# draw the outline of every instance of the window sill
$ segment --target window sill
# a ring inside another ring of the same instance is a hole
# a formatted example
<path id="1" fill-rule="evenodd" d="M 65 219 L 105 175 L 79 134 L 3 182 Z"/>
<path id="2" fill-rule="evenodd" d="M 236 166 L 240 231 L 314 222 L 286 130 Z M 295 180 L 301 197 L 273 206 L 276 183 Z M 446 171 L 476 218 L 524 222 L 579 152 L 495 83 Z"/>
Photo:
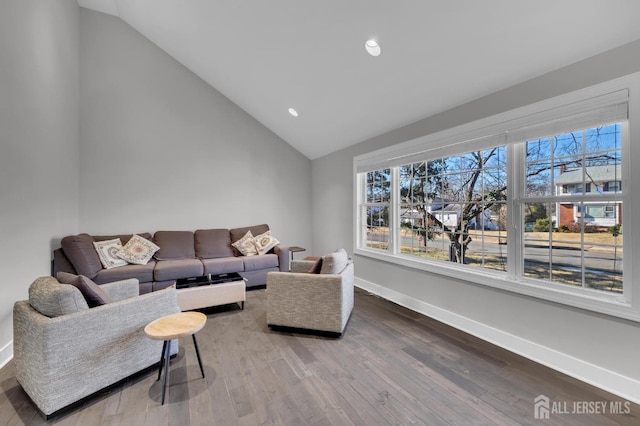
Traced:
<path id="1" fill-rule="evenodd" d="M 637 322 L 640 322 L 640 311 L 625 300 L 621 294 L 609 294 L 594 290 L 572 287 L 550 283 L 541 284 L 533 280 L 517 279 L 504 273 L 484 269 L 480 271 L 472 270 L 467 267 L 453 263 L 449 264 L 422 260 L 417 260 L 405 255 L 395 255 L 368 249 L 356 248 L 354 254 L 407 267 L 456 279 L 472 285 L 481 285 L 541 299 Z"/>

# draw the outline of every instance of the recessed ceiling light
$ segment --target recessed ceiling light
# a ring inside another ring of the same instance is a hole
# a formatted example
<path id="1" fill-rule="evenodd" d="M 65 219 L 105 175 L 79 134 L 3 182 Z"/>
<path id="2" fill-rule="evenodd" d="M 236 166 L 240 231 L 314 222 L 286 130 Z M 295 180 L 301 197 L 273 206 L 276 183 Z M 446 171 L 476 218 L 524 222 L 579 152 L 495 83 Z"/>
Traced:
<path id="1" fill-rule="evenodd" d="M 370 55 L 375 56 L 379 56 L 381 53 L 381 47 L 375 40 L 371 39 L 366 41 L 365 46 L 366 50 Z"/>
<path id="2" fill-rule="evenodd" d="M 294 108 L 289 108 L 288 110 L 289 114 L 293 116 L 294 117 L 298 117 L 299 114 L 298 113 Z"/>

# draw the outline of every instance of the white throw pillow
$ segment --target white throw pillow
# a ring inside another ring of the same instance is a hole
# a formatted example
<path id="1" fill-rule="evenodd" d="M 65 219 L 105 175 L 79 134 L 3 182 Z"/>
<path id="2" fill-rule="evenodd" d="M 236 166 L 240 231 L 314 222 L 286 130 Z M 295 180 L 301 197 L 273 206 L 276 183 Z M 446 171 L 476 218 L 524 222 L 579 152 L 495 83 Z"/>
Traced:
<path id="1" fill-rule="evenodd" d="M 257 236 L 253 238 L 253 243 L 254 241 L 255 248 L 259 255 L 263 255 L 265 254 L 274 247 L 280 243 L 275 237 L 273 237 L 270 231 L 266 231 L 266 232 Z"/>
<path id="2" fill-rule="evenodd" d="M 109 269 L 124 266 L 128 264 L 126 260 L 119 258 L 116 254 L 119 250 L 123 248 L 122 244 L 119 238 L 116 239 L 94 242 L 93 243 L 102 264 L 105 269 Z"/>
<path id="3" fill-rule="evenodd" d="M 247 233 L 240 239 L 232 244 L 233 248 L 234 247 L 244 255 L 249 256 L 257 255 L 258 253 L 255 246 L 254 239 L 253 235 L 252 235 L 251 231 L 247 231 Z"/>
<path id="4" fill-rule="evenodd" d="M 146 265 L 156 251 L 160 250 L 160 247 L 138 235 L 134 234 L 124 247 L 117 252 L 116 253 L 117 257 L 125 260 L 129 263 L 142 265 Z"/>

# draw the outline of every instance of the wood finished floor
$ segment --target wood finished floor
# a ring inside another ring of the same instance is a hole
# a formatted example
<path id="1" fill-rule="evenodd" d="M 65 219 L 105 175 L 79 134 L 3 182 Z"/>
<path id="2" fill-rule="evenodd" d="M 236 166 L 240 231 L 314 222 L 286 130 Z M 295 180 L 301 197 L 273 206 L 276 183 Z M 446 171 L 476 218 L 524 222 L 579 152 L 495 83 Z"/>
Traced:
<path id="1" fill-rule="evenodd" d="M 617 397 L 494 346 L 428 318 L 356 289 L 356 305 L 344 337 L 339 340 L 295 334 L 272 332 L 266 326 L 266 290 L 249 291 L 244 311 L 230 307 L 207 310 L 208 322 L 197 336 L 207 379 L 201 378 L 191 338 L 181 339 L 179 355 L 171 362 L 170 386 L 165 405 L 160 406 L 161 390 L 155 370 L 146 372 L 94 397 L 80 406 L 47 422 L 38 413 L 15 379 L 12 361 L 0 370 L 0 425 L 225 425 L 389 425 L 412 424 L 445 425 L 601 425 L 640 425 L 640 405 L 630 404 L 630 414 L 551 414 L 550 420 L 535 420 L 534 415 L 534 398 L 542 393 L 554 401 L 565 402 L 570 411 L 574 401 L 623 401 Z"/>

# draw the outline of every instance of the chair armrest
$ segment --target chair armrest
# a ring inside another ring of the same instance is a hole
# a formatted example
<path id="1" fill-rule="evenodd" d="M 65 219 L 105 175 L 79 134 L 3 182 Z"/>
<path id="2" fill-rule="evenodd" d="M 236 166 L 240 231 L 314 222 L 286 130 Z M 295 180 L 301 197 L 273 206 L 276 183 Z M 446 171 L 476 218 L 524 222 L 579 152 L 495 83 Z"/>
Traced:
<path id="1" fill-rule="evenodd" d="M 295 260 L 291 262 L 291 272 L 298 273 L 308 273 L 314 265 L 316 261 L 310 260 Z"/>
<path id="2" fill-rule="evenodd" d="M 139 279 L 128 279 L 125 280 L 102 284 L 100 286 L 111 299 L 114 302 L 138 296 L 139 294 Z"/>
<path id="3" fill-rule="evenodd" d="M 314 286 L 319 288 L 315 290 L 326 289 L 333 292 L 341 286 L 343 282 L 343 276 L 330 274 L 315 274 L 291 272 L 269 272 L 267 275 L 267 293 L 275 297 L 277 293 L 286 293 L 291 292 L 298 293 L 298 289 L 302 295 Z"/>

